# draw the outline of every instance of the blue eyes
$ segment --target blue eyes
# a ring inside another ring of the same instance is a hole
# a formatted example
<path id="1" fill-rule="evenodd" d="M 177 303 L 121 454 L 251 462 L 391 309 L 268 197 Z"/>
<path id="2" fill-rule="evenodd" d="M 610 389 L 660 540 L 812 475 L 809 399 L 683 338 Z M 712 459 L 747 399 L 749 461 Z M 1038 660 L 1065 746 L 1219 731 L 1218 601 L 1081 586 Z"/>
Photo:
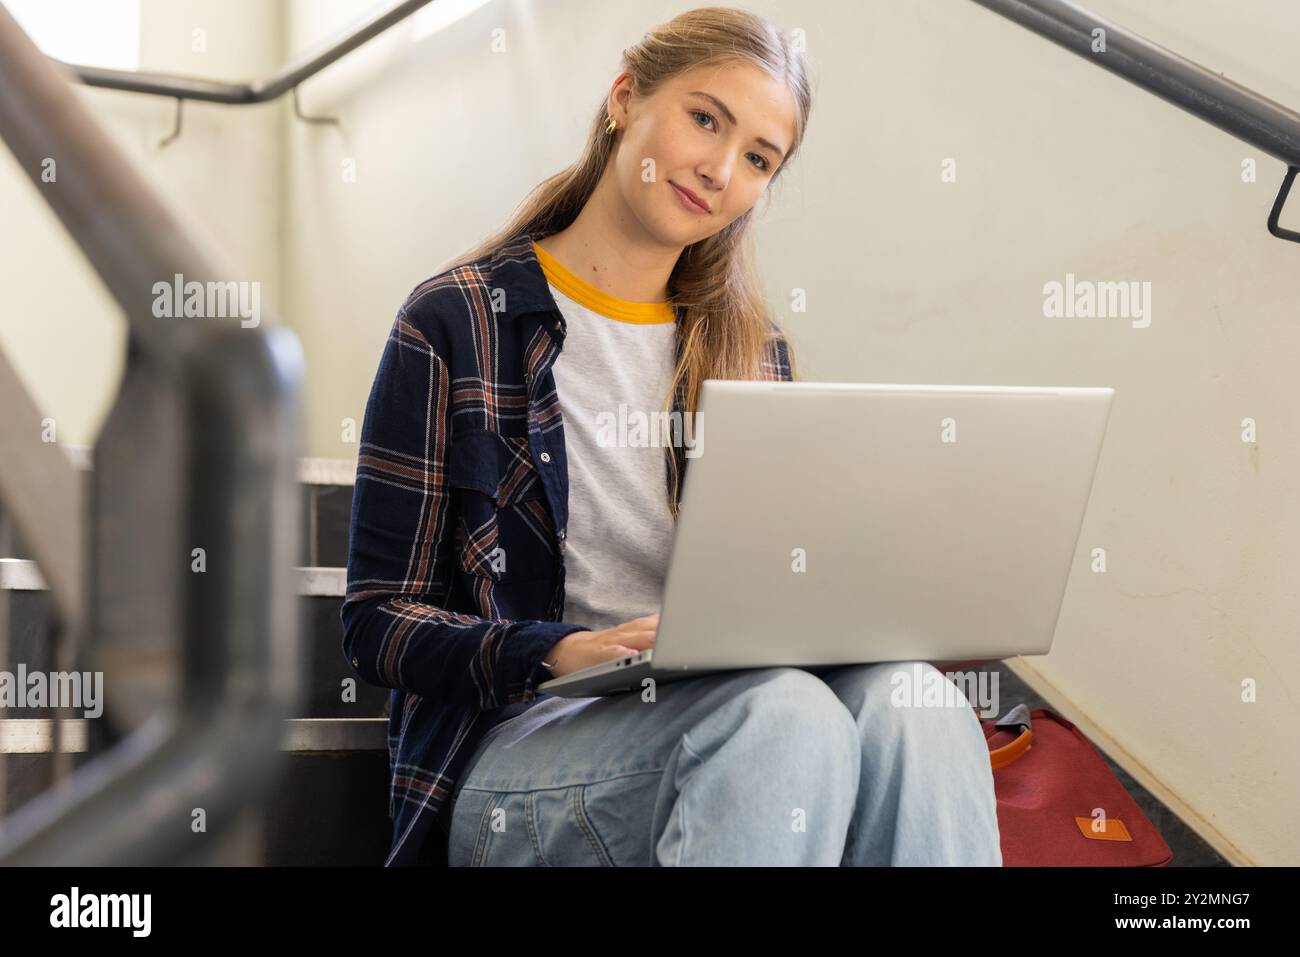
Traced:
<path id="1" fill-rule="evenodd" d="M 714 119 L 712 115 L 704 111 L 698 110 L 692 110 L 691 113 L 696 116 L 704 116 L 713 121 Z"/>
<path id="2" fill-rule="evenodd" d="M 760 155 L 755 153 L 751 153 L 747 155 L 753 156 L 760 161 L 762 165 L 757 167 L 763 171 L 767 171 L 770 165 L 768 161 Z M 702 116 L 706 117 L 716 125 L 716 121 L 710 113 L 702 110 L 690 110 L 692 116 Z M 707 127 L 699 124 L 701 129 L 709 129 L 712 127 Z"/>

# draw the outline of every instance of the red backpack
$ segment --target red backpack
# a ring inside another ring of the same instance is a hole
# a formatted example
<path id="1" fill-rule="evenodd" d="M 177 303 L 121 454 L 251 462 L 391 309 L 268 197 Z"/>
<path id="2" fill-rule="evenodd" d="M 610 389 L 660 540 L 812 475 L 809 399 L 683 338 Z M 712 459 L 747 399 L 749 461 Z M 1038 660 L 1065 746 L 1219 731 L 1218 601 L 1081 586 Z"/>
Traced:
<path id="1" fill-rule="evenodd" d="M 1168 865 L 1173 852 L 1093 746 L 1074 725 L 1046 708 L 1030 710 L 1020 703 L 999 719 L 983 722 L 993 769 L 1003 861 L 1005 867 L 1049 866 L 1147 867 Z"/>

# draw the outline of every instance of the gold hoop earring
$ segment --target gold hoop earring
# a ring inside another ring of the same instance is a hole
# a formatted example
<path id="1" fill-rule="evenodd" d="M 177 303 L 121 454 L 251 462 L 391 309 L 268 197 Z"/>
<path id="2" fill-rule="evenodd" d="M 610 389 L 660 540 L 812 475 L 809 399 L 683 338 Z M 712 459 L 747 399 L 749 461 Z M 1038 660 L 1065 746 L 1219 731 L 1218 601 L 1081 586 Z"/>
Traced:
<path id="1" fill-rule="evenodd" d="M 613 134 L 617 126 L 616 122 L 612 117 L 607 115 L 607 122 L 605 126 L 605 133 L 609 135 Z"/>

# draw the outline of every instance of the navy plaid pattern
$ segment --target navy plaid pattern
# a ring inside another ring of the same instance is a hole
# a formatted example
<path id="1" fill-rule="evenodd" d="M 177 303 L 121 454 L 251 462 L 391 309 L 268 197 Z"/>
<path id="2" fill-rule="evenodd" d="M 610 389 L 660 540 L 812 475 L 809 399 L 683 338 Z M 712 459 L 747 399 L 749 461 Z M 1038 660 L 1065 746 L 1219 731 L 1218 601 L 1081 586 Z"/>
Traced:
<path id="1" fill-rule="evenodd" d="M 563 621 L 568 482 L 561 412 L 551 371 L 564 340 L 565 324 L 527 235 L 521 234 L 492 255 L 432 277 L 416 287 L 399 309 L 384 348 L 364 412 L 351 516 L 346 594 L 341 610 L 344 654 L 363 681 L 392 689 L 387 730 L 393 836 L 387 866 L 444 862 L 452 788 L 489 728 L 523 712 L 538 700 L 537 686 L 550 676 L 540 662 L 562 636 L 591 628 Z M 775 325 L 760 376 L 772 380 L 792 379 L 788 343 Z M 674 456 L 683 477 L 688 461 L 681 446 L 665 448 L 666 494 L 671 496 L 668 456 Z M 682 410 L 685 389 L 678 387 L 673 411 Z"/>

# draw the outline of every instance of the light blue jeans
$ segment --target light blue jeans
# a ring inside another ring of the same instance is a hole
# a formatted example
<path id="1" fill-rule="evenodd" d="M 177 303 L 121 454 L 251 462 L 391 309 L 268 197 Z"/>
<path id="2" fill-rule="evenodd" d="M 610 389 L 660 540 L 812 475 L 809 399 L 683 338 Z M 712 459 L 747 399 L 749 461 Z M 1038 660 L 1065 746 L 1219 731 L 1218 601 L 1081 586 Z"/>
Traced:
<path id="1" fill-rule="evenodd" d="M 897 662 L 817 668 L 778 667 L 721 673 L 657 685 L 653 703 L 633 692 L 607 697 L 561 698 L 547 695 L 527 711 L 494 727 L 479 744 L 453 795 L 449 866 L 952 865 L 1002 866 L 990 753 L 976 713 L 955 684 L 952 707 L 891 704 L 891 674 L 916 663 Z"/>

